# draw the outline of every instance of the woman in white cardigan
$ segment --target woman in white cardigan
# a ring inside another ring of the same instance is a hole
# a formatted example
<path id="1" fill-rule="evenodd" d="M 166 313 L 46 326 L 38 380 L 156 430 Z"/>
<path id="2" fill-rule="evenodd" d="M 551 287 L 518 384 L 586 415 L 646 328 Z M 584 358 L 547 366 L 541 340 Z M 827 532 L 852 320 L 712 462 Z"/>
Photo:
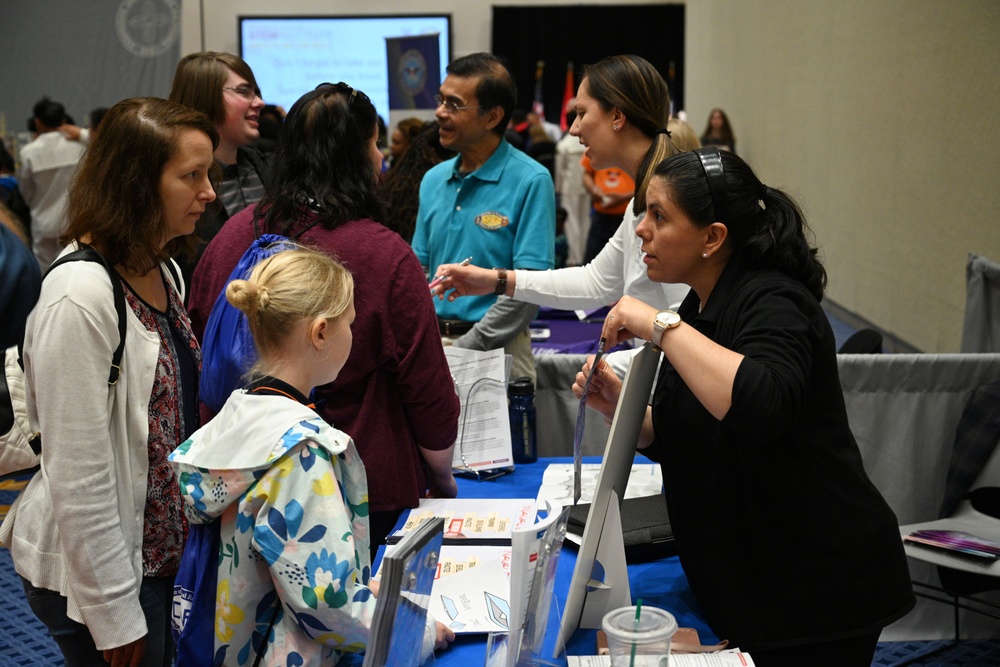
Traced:
<path id="1" fill-rule="evenodd" d="M 595 169 L 616 167 L 626 172 L 636 183 L 635 197 L 626 210 L 623 221 L 608 243 L 593 261 L 582 267 L 571 267 L 550 271 L 505 270 L 451 264 L 439 266 L 435 274 L 445 277 L 433 292 L 441 298 L 496 293 L 543 306 L 565 309 L 590 309 L 612 304 L 625 294 L 667 308 L 676 306 L 688 292 L 688 286 L 652 282 L 647 278 L 639 242 L 635 230 L 645 210 L 645 192 L 654 166 L 679 150 L 671 140 L 667 127 L 670 115 L 670 99 L 667 85 L 651 63 L 637 56 L 623 55 L 610 57 L 585 68 L 576 99 L 576 118 L 570 130 L 587 148 L 586 153 Z"/>
<path id="2" fill-rule="evenodd" d="M 97 262 L 75 261 L 57 266 L 44 281 L 40 298 L 28 321 L 24 350 L 30 417 L 43 435 L 41 471 L 33 477 L 4 522 L 0 537 L 9 546 L 31 607 L 58 644 L 67 665 L 170 666 L 173 655 L 170 620 L 173 580 L 188 531 L 168 454 L 197 427 L 197 386 L 200 352 L 183 307 L 183 286 L 174 280 L 170 256 L 186 247 L 199 217 L 215 195 L 208 177 L 219 136 L 205 115 L 165 100 L 146 98 L 121 101 L 109 111 L 83 157 L 70 190 L 66 244 L 92 246 L 113 266 L 125 295 L 125 343 L 118 382 L 109 384 L 109 366 L 120 339 L 111 275 Z"/>

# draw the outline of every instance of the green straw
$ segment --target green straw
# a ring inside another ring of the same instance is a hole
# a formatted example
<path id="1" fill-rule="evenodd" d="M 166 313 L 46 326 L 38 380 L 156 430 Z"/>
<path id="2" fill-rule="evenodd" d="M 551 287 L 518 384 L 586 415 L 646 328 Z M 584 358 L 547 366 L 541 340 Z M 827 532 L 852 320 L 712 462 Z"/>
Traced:
<path id="1" fill-rule="evenodd" d="M 634 626 L 635 631 L 639 631 L 639 626 L 642 603 L 642 599 L 637 599 L 636 612 Z M 636 651 L 636 644 L 633 638 L 630 657 L 630 667 L 634 667 Z"/>

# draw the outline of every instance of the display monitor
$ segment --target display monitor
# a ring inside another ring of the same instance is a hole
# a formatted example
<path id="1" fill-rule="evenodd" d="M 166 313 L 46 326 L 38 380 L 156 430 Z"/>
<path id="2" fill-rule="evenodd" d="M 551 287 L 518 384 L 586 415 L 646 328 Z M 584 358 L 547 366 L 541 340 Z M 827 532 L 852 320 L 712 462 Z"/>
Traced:
<path id="1" fill-rule="evenodd" d="M 240 54 L 253 71 L 265 102 L 281 106 L 287 111 L 300 96 L 323 82 L 336 83 L 342 81 L 366 93 L 372 101 L 378 113 L 388 122 L 389 116 L 386 38 L 438 34 L 440 53 L 441 81 L 445 76 L 445 69 L 451 60 L 451 14 L 431 15 L 337 16 L 242 16 L 238 18 Z"/>
<path id="2" fill-rule="evenodd" d="M 569 589 L 556 649 L 564 647 L 570 636 L 580 625 L 588 595 L 588 586 L 593 574 L 610 502 L 615 499 L 620 506 L 627 484 L 661 354 L 660 349 L 647 342 L 632 359 L 626 374 L 605 449 L 597 484 L 591 504 Z M 622 535 L 603 535 L 603 540 L 622 539 Z"/>

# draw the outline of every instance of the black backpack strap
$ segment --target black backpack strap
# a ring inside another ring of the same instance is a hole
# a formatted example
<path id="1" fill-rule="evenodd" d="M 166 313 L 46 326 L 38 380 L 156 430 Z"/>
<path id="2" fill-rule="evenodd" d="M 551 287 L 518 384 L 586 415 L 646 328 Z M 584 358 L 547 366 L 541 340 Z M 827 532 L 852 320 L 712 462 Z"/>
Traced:
<path id="1" fill-rule="evenodd" d="M 97 263 L 104 267 L 111 281 L 114 297 L 114 303 L 118 321 L 118 330 L 120 341 L 112 356 L 108 385 L 115 385 L 119 379 L 126 334 L 126 302 L 120 276 L 103 255 L 91 246 L 81 244 L 79 249 L 59 258 L 52 263 L 47 270 L 45 276 L 57 266 L 74 261 L 88 261 Z M 19 365 L 23 368 L 23 349 L 19 345 L 18 356 Z"/>

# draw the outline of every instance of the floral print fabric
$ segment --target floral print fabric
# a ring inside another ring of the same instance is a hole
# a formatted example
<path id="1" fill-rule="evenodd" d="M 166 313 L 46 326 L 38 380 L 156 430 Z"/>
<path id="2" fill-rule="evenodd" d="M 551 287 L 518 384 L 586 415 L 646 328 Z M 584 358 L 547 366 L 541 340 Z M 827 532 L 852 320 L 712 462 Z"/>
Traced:
<path id="1" fill-rule="evenodd" d="M 268 644 L 263 663 L 271 666 L 334 664 L 341 654 L 364 651 L 376 602 L 368 587 L 371 572 L 367 529 L 368 501 L 365 469 L 349 437 L 331 427 L 310 411 L 314 417 L 298 421 L 277 440 L 262 446 L 257 464 L 238 463 L 229 469 L 198 467 L 198 448 L 253 447 L 253 426 L 238 418 L 227 421 L 238 426 L 215 443 L 199 442 L 203 434 L 218 424 L 211 423 L 180 446 L 170 459 L 179 465 L 179 482 L 189 520 L 204 524 L 221 515 L 215 630 L 215 657 L 227 665 L 253 664 L 261 637 L 267 635 Z M 237 391 L 215 419 L 225 421 L 232 401 L 249 400 L 294 403 L 282 397 L 250 397 Z M 272 632 L 267 632 L 272 617 L 276 618 Z M 282 606 L 274 617 L 277 602 Z"/>
<path id="2" fill-rule="evenodd" d="M 176 477 L 167 457 L 194 426 L 184 423 L 184 391 L 197 392 L 197 387 L 182 386 L 179 355 L 188 354 L 196 369 L 200 367 L 200 347 L 192 332 L 190 323 L 178 293 L 164 280 L 169 300 L 167 313 L 158 312 L 134 293 L 126 281 L 122 282 L 127 303 L 146 329 L 159 337 L 160 347 L 149 405 L 147 498 L 144 513 L 142 556 L 143 576 L 174 576 L 177 572 L 188 528 L 182 508 Z M 185 347 L 179 349 L 172 328 Z"/>

